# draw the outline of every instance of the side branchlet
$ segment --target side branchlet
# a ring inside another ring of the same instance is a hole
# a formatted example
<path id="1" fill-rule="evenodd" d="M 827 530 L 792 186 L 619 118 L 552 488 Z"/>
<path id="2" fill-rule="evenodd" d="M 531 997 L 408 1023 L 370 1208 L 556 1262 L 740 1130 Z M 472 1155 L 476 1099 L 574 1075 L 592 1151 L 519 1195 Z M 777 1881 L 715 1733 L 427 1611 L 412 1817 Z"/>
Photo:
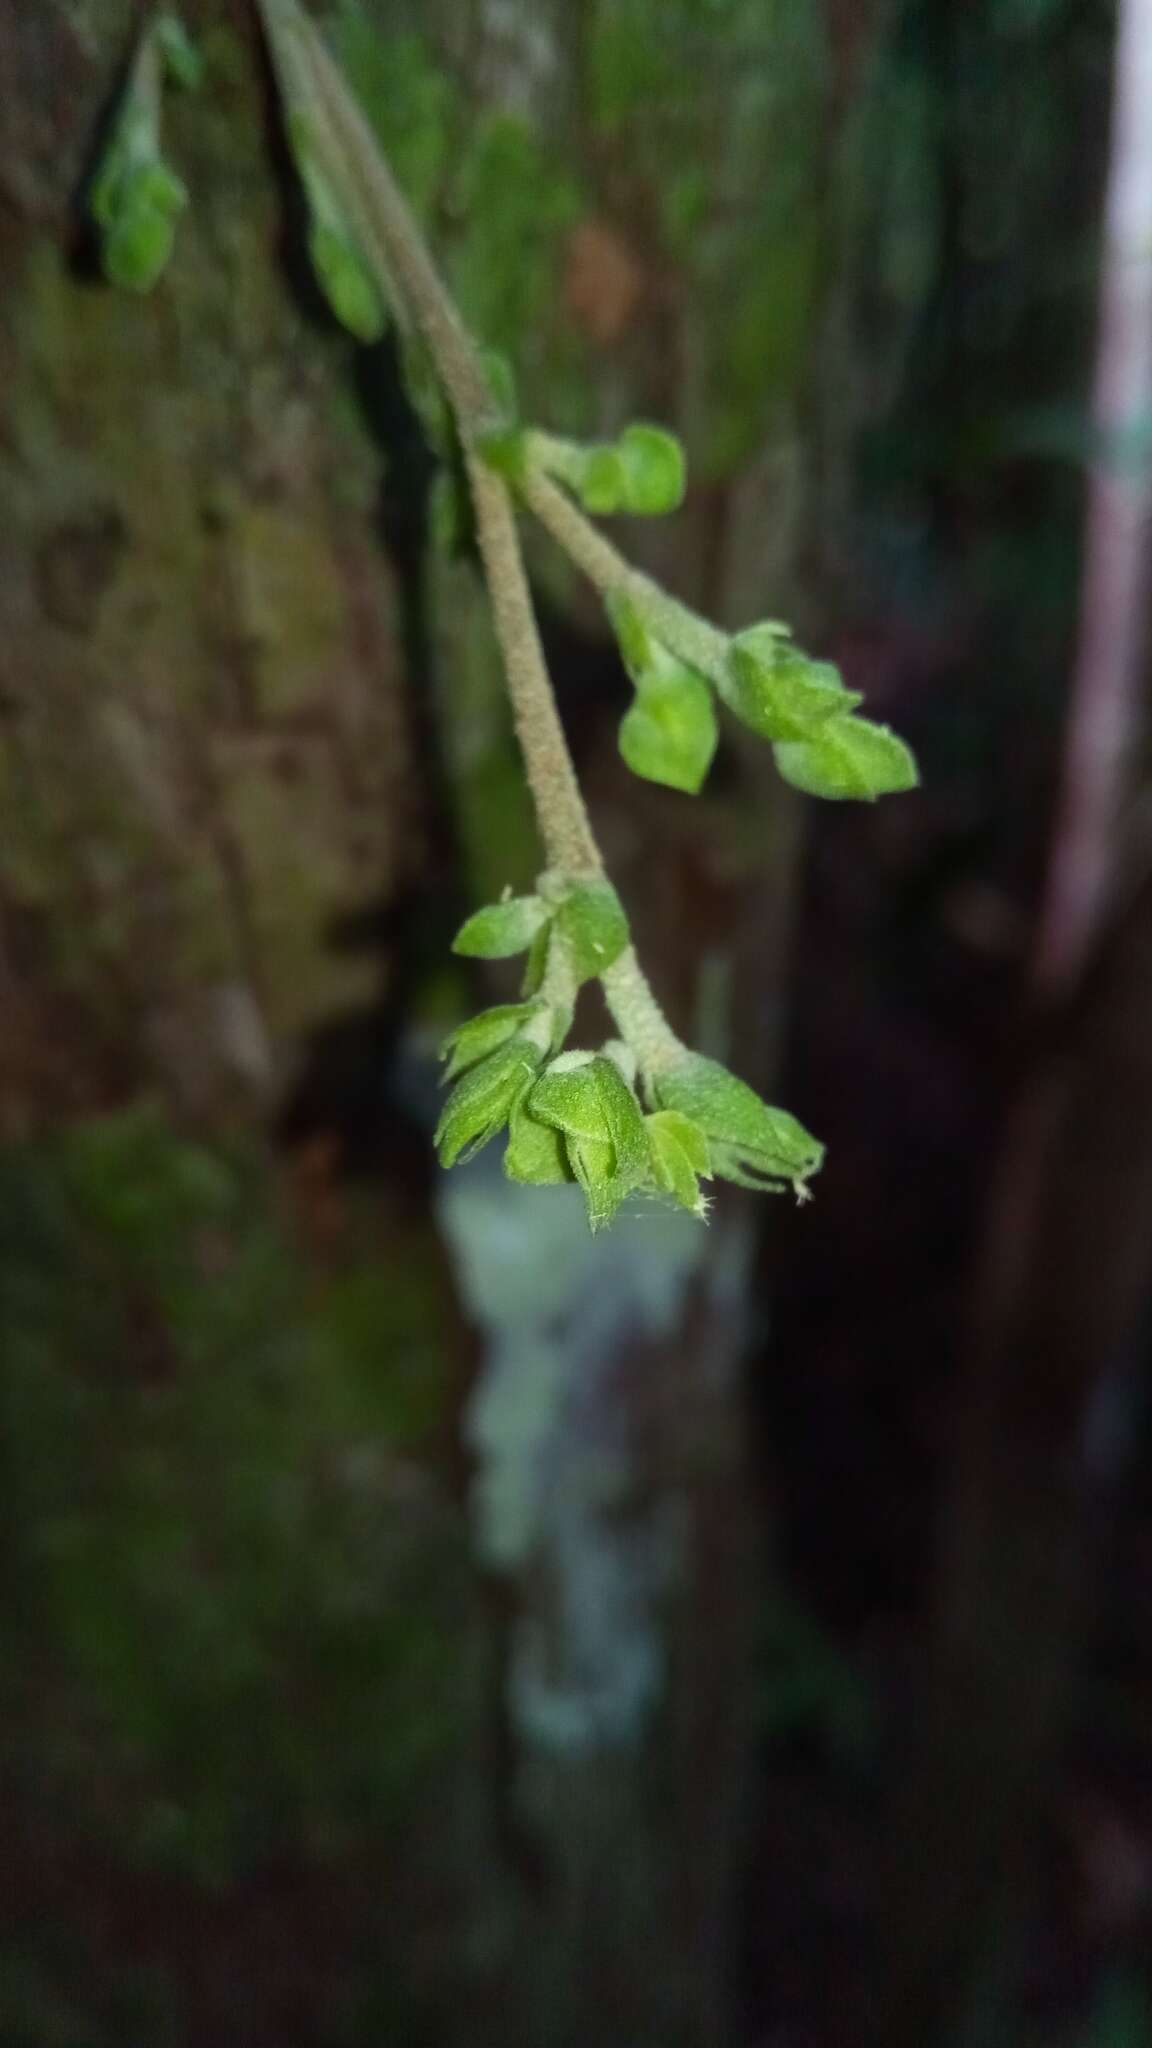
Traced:
<path id="1" fill-rule="evenodd" d="M 162 91 L 165 79 L 190 90 L 200 83 L 201 61 L 178 16 L 163 11 L 150 17 L 138 35 L 108 138 L 88 190 L 88 207 L 100 235 L 101 263 L 109 281 L 141 295 L 151 290 L 172 256 L 177 220 L 188 204 L 187 188 L 164 157 L 161 140 Z"/>
<path id="2" fill-rule="evenodd" d="M 916 786 L 913 756 L 892 731 L 864 719 L 835 667 L 801 652 L 786 625 L 771 619 L 729 636 L 638 572 L 593 521 L 602 516 L 667 514 L 683 501 L 685 456 L 674 435 L 645 421 L 628 425 L 615 441 L 584 444 L 521 423 L 508 370 L 473 345 L 356 101 L 299 0 L 258 0 L 284 111 L 286 132 L 308 207 L 310 259 L 335 317 L 361 342 L 375 341 L 392 318 L 413 398 L 443 464 L 446 504 L 466 488 L 518 735 L 547 863 L 532 893 L 486 906 L 468 919 L 454 942 L 458 955 L 489 960 L 525 956 L 521 1000 L 486 1010 L 453 1030 L 442 1048 L 449 1090 L 435 1137 L 442 1164 L 452 1166 L 503 1134 L 508 1177 L 533 1186 L 574 1182 L 582 1190 L 593 1231 L 611 1222 L 625 1200 L 641 1194 L 705 1216 L 702 1182 L 719 1177 L 758 1190 L 793 1189 L 803 1199 L 824 1150 L 788 1112 L 771 1107 L 735 1075 L 682 1044 L 665 1019 L 635 956 L 625 912 L 606 875 L 560 724 L 536 624 L 516 522 L 517 505 L 532 514 L 600 592 L 635 693 L 620 727 L 621 756 L 636 775 L 691 794 L 703 787 L 717 746 L 721 709 L 772 745 L 779 774 L 799 790 L 828 799 L 874 798 Z M 109 277 L 144 290 L 166 262 L 184 189 L 165 164 L 158 145 L 161 65 L 191 83 L 188 49 L 177 26 L 164 16 L 143 32 L 111 142 L 91 193 Z M 567 1048 L 579 988 L 598 980 L 618 1035 L 596 1050 Z"/>

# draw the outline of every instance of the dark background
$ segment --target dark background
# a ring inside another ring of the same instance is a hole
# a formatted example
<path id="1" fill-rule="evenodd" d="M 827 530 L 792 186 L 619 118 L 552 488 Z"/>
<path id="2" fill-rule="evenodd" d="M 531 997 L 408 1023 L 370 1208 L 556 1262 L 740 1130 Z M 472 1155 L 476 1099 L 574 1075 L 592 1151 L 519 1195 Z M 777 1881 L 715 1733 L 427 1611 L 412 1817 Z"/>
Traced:
<path id="1" fill-rule="evenodd" d="M 618 537 L 677 594 L 727 625 L 779 614 L 916 748 L 922 789 L 869 807 L 802 803 L 733 726 L 697 801 L 630 779 L 614 749 L 629 690 L 595 595 L 533 534 L 529 557 L 557 693 L 593 815 L 649 973 L 677 1028 L 800 1115 L 829 1148 L 809 1207 L 722 1189 L 709 1228 L 643 1211 L 592 1244 L 568 1191 L 510 1189 L 492 1159 L 445 1178 L 430 1150 L 442 1032 L 511 984 L 448 953 L 461 916 L 539 865 L 481 591 L 468 551 L 443 547 L 443 487 L 388 341 L 359 349 L 332 322 L 306 268 L 302 218 L 253 17 L 237 0 L 188 0 L 205 80 L 164 100 L 164 148 L 193 194 L 163 280 L 136 299 L 102 280 L 84 202 L 137 20 L 124 0 L 0 0 L 0 1532 L 5 1564 L 0 1655 L 0 2044 L 17 2048 L 359 2048 L 384 2043 L 563 2048 L 1140 2048 L 1152 2039 L 1152 1507 L 1146 1391 L 1152 1242 L 1152 957 L 1139 732 L 1145 663 L 1124 677 L 1132 746 L 1094 842 L 1110 881 L 1061 977 L 1037 973 L 1059 846 L 1080 845 L 1058 793 L 1082 759 L 1095 673 L 1085 649 L 1090 468 L 1141 489 L 1144 421 L 1103 449 L 1092 429 L 1117 18 L 1100 0 L 362 0 L 317 11 L 477 334 L 513 359 L 525 405 L 554 429 L 597 435 L 652 417 L 685 439 L 692 482 L 680 514 Z M 1143 630 L 1139 577 L 1094 618 L 1097 651 Z"/>

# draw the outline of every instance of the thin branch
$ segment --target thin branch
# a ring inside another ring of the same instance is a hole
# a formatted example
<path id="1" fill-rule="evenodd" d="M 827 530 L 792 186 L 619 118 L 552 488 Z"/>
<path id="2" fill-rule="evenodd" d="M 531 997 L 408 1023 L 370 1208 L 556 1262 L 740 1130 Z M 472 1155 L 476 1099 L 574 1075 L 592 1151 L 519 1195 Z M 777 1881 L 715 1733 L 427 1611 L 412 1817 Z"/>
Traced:
<path id="1" fill-rule="evenodd" d="M 477 452 L 478 439 L 493 425 L 493 402 L 480 357 L 427 251 L 417 223 L 381 155 L 377 142 L 313 25 L 292 0 L 259 0 L 286 100 L 307 117 L 307 142 L 338 192 L 358 241 L 383 287 L 399 289 L 423 338 L 456 418 L 475 509 L 479 545 L 518 735 L 547 860 L 569 876 L 601 877 L 605 868 L 587 814 L 556 707 L 539 637 L 509 488 Z M 648 1077 L 683 1058 L 684 1048 L 665 1021 L 631 946 L 601 978 L 612 1015 Z"/>
<path id="2" fill-rule="evenodd" d="M 625 595 L 634 599 L 652 621 L 655 634 L 674 655 L 709 678 L 723 697 L 728 693 L 727 636 L 677 600 L 632 565 L 592 523 L 561 487 L 531 462 L 518 484 L 519 494 L 553 538 L 603 595 Z"/>
<path id="3" fill-rule="evenodd" d="M 507 486 L 474 453 L 475 436 L 491 423 L 492 399 L 479 356 L 428 254 L 412 214 L 381 155 L 376 140 L 312 24 L 291 0 L 260 0 L 289 102 L 303 108 L 308 122 L 307 142 L 327 172 L 367 258 L 375 264 L 382 285 L 398 288 L 428 348 L 455 415 L 475 506 L 478 538 L 519 739 L 548 862 L 572 875 L 597 876 L 604 871 L 560 724 L 543 655 Z"/>

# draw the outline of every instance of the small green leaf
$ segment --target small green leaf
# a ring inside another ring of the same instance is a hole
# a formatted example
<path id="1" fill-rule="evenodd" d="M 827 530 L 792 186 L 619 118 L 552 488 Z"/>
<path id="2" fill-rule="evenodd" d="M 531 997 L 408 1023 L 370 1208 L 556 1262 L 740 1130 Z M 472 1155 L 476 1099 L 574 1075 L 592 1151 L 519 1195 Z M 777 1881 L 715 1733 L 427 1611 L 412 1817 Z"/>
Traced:
<path id="1" fill-rule="evenodd" d="M 313 268 L 324 295 L 339 322 L 364 345 L 379 341 L 387 328 L 387 309 L 373 277 L 356 248 L 344 235 L 327 223 L 313 219 L 308 235 L 308 247 Z"/>
<path id="2" fill-rule="evenodd" d="M 619 450 L 613 445 L 589 448 L 582 465 L 577 486 L 581 501 L 587 511 L 598 516 L 611 515 L 624 509 L 628 486 L 625 464 Z"/>
<path id="3" fill-rule="evenodd" d="M 834 665 L 810 661 L 773 626 L 759 626 L 735 637 L 730 646 L 727 699 L 735 714 L 760 736 L 776 742 L 804 739 L 829 719 L 847 714 L 862 701 L 858 694 L 846 691 Z"/>
<path id="4" fill-rule="evenodd" d="M 662 429 L 639 422 L 628 426 L 615 443 L 582 446 L 547 437 L 535 444 L 546 464 L 576 491 L 587 511 L 598 516 L 626 513 L 644 516 L 673 511 L 682 501 L 685 484 L 684 452 L 675 437 Z"/>
<path id="5" fill-rule="evenodd" d="M 683 1208 L 702 1218 L 706 1214 L 707 1203 L 699 1188 L 699 1176 L 711 1176 L 711 1164 L 707 1140 L 697 1124 L 676 1111 L 667 1110 L 653 1113 L 644 1120 L 651 1147 L 655 1183 L 658 1190 L 670 1196 Z"/>
<path id="6" fill-rule="evenodd" d="M 155 286 L 171 255 L 175 237 L 174 221 L 189 202 L 185 184 L 159 156 L 135 154 L 142 145 L 129 108 L 116 143 L 108 149 L 92 186 L 89 199 L 90 211 L 102 230 L 101 263 L 109 282 L 142 294 Z"/>
<path id="7" fill-rule="evenodd" d="M 590 1226 L 594 1232 L 610 1221 L 624 1199 L 647 1180 L 652 1156 L 639 1103 L 613 1060 L 600 1055 L 563 1054 L 548 1067 L 527 1098 L 526 1107 L 531 1116 L 563 1133 L 570 1165 L 585 1194 Z"/>
<path id="8" fill-rule="evenodd" d="M 542 986 L 547 972 L 553 928 L 550 920 L 537 932 L 528 949 L 522 984 L 522 994 L 527 997 L 536 993 Z"/>
<path id="9" fill-rule="evenodd" d="M 670 513 L 682 503 L 685 490 L 685 461 L 683 448 L 675 436 L 659 427 L 636 422 L 625 429 L 617 444 L 617 451 L 624 470 L 624 493 L 622 509 L 633 514 L 647 516 Z"/>
<path id="10" fill-rule="evenodd" d="M 444 1079 L 450 1081 L 491 1053 L 535 1019 L 547 1019 L 546 1007 L 533 1001 L 490 1008 L 457 1027 L 444 1041 L 439 1056 L 448 1063 Z"/>
<path id="11" fill-rule="evenodd" d="M 143 294 L 152 289 L 165 269 L 173 250 L 175 235 L 171 217 L 150 205 L 124 208 L 105 233 L 101 253 L 102 268 L 109 281 L 122 288 Z"/>
<path id="12" fill-rule="evenodd" d="M 553 908 L 537 896 L 511 898 L 480 910 L 467 920 L 453 942 L 453 951 L 466 957 L 505 958 L 524 952 L 553 915 Z"/>
<path id="13" fill-rule="evenodd" d="M 186 89 L 195 89 L 201 82 L 204 66 L 203 58 L 191 40 L 183 23 L 176 14 L 165 12 L 156 18 L 152 30 L 168 76 L 175 83 Z"/>
<path id="14" fill-rule="evenodd" d="M 471 1158 L 504 1126 L 531 1083 L 544 1057 L 539 1047 L 522 1037 L 514 1036 L 461 1077 L 445 1103 L 434 1138 L 442 1166 L 448 1167 Z"/>
<path id="15" fill-rule="evenodd" d="M 690 1053 L 680 1064 L 658 1077 L 653 1090 L 660 1109 L 676 1110 L 696 1124 L 707 1140 L 713 1173 L 749 1187 L 767 1187 L 802 1183 L 821 1166 L 824 1148 L 787 1112 L 768 1105 L 749 1087 L 716 1061 Z"/>
<path id="16" fill-rule="evenodd" d="M 693 671 L 677 663 L 674 673 L 656 675 L 639 689 L 635 702 L 625 714 L 619 730 L 619 750 L 627 766 L 638 776 L 686 793 L 696 794 L 703 785 L 715 753 L 718 731 L 711 693 L 706 683 Z"/>
<path id="17" fill-rule="evenodd" d="M 610 1144 L 596 1140 L 569 1139 L 566 1145 L 574 1176 L 584 1195 L 590 1230 L 594 1234 L 611 1223 L 622 1203 L 639 1183 L 623 1179 L 615 1170 L 615 1155 Z"/>
<path id="18" fill-rule="evenodd" d="M 844 717 L 821 726 L 806 740 L 781 744 L 775 750 L 776 764 L 784 779 L 805 793 L 833 800 L 868 798 L 906 791 L 916 787 L 919 779 L 914 758 L 906 745 L 890 729 L 859 718 Z"/>
<path id="19" fill-rule="evenodd" d="M 607 1140 L 608 1136 L 594 1070 L 597 1055 L 583 1050 L 573 1050 L 560 1054 L 550 1062 L 534 1087 L 528 1106 L 533 1115 L 567 1135 Z"/>
<path id="20" fill-rule="evenodd" d="M 624 715 L 618 741 L 622 757 L 636 775 L 688 793 L 697 793 L 707 775 L 716 748 L 718 732 L 710 688 L 704 678 L 681 661 L 659 642 L 640 608 L 627 595 L 612 594 L 606 602 L 624 663 L 637 690 L 637 703 Z"/>
<path id="21" fill-rule="evenodd" d="M 504 1155 L 504 1170 L 508 1178 L 519 1183 L 535 1185 L 554 1185 L 574 1181 L 575 1175 L 569 1163 L 565 1141 L 559 1130 L 534 1119 L 521 1104 L 514 1111 L 511 1118 L 509 1142 Z"/>
<path id="22" fill-rule="evenodd" d="M 561 1053 L 542 1072 L 527 1103 L 532 1115 L 573 1139 L 584 1139 L 613 1148 L 613 1170 L 627 1178 L 634 1187 L 648 1172 L 648 1150 L 641 1107 L 616 1063 L 601 1053 Z"/>
<path id="23" fill-rule="evenodd" d="M 184 183 L 162 159 L 153 159 L 138 166 L 133 172 L 126 185 L 124 202 L 126 206 L 150 207 L 167 217 L 174 218 L 187 207 L 189 194 Z"/>
<path id="24" fill-rule="evenodd" d="M 566 942 L 573 968 L 580 982 L 598 976 L 614 963 L 629 943 L 629 929 L 626 916 L 614 888 L 606 880 L 573 884 L 556 911 L 556 926 Z"/>

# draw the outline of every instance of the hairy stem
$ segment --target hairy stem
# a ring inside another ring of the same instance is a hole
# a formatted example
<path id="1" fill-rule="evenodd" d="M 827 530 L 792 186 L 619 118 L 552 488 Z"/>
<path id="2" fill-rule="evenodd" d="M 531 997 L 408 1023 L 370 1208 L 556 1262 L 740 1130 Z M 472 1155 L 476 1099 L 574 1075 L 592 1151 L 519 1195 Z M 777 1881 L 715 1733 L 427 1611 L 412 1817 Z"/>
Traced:
<path id="1" fill-rule="evenodd" d="M 549 864 L 573 874 L 598 875 L 602 865 L 560 724 L 538 634 L 508 489 L 473 452 L 476 436 L 491 419 L 492 399 L 480 359 L 430 258 L 411 212 L 381 155 L 372 132 L 313 26 L 291 0 L 261 0 L 286 98 L 301 111 L 308 125 L 306 137 L 339 197 L 364 252 L 384 287 L 398 290 L 426 345 L 453 410 L 463 448 L 475 507 L 478 539 L 520 744 Z"/>
<path id="2" fill-rule="evenodd" d="M 728 637 L 635 568 L 597 528 L 559 485 L 530 461 L 517 486 L 521 497 L 553 538 L 604 596 L 621 595 L 631 597 L 651 620 L 657 637 L 674 655 L 712 680 L 722 698 L 729 692 L 727 665 Z"/>

